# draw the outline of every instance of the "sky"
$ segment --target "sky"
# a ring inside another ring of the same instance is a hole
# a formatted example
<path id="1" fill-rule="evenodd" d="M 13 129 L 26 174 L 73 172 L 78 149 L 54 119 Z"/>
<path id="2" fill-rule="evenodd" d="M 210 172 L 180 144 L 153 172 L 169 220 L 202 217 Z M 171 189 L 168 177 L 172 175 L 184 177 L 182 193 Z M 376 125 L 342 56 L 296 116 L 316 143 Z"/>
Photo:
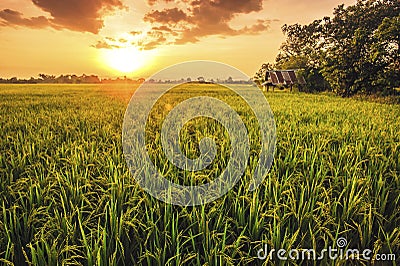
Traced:
<path id="1" fill-rule="evenodd" d="M 282 25 L 295 23 L 306 24 L 326 16 L 331 16 L 334 8 L 340 4 L 351 5 L 355 4 L 357 0 L 283 0 L 277 1 L 263 0 L 109 0 L 0 0 L 0 77 L 8 78 L 16 76 L 22 78 L 37 77 L 39 73 L 55 75 L 66 74 L 94 74 L 103 78 L 108 77 L 126 76 L 132 78 L 149 77 L 159 70 L 181 62 L 195 60 L 208 60 L 221 62 L 233 66 L 251 77 L 264 62 L 273 62 L 284 39 L 281 29 Z"/>

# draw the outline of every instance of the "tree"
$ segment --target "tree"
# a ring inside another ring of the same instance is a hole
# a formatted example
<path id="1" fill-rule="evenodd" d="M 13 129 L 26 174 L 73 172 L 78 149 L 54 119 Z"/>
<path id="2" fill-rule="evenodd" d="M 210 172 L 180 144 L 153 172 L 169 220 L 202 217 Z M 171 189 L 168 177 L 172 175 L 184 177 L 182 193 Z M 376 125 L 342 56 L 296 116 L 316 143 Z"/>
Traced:
<path id="1" fill-rule="evenodd" d="M 227 78 L 226 83 L 230 84 L 234 83 L 234 82 L 232 77 L 228 77 L 228 80 Z"/>
<path id="2" fill-rule="evenodd" d="M 276 59 L 276 66 L 284 69 L 293 68 L 301 68 L 307 83 L 307 87 L 311 90 L 319 90 L 330 88 L 338 94 L 344 96 L 350 96 L 358 92 L 373 93 L 380 91 L 393 91 L 393 88 L 399 85 L 399 24 L 400 2 L 396 0 L 358 0 L 355 5 L 347 7 L 340 5 L 335 9 L 333 18 L 326 17 L 303 26 L 298 24 L 288 26 L 284 25 L 282 29 L 286 36 L 286 40 L 280 48 L 280 53 Z"/>
<path id="3" fill-rule="evenodd" d="M 260 85 L 265 82 L 266 71 L 273 70 L 273 65 L 270 63 L 263 63 L 260 68 L 256 73 L 253 78 L 253 82 L 255 82 L 258 86 L 262 86 Z"/>
<path id="4" fill-rule="evenodd" d="M 321 73 L 322 66 L 321 61 L 321 57 L 323 53 L 323 45 L 324 41 L 323 32 L 323 28 L 329 19 L 330 18 L 325 18 L 322 20 L 316 20 L 310 24 L 302 26 L 298 24 L 290 25 L 289 26 L 285 24 L 282 28 L 283 33 L 287 36 L 286 41 L 281 45 L 280 52 L 276 59 L 275 67 L 279 69 L 300 69 L 301 75 L 307 80 L 307 84 L 300 89 L 306 91 L 317 91 L 326 90 L 328 86 Z"/>
<path id="5" fill-rule="evenodd" d="M 371 52 L 370 57 L 371 63 L 378 66 L 377 78 L 373 85 L 381 88 L 385 92 L 391 88 L 400 87 L 400 14 L 396 17 L 390 18 L 385 18 L 374 33 L 373 37 L 375 40 L 371 48 Z"/>
<path id="6" fill-rule="evenodd" d="M 49 83 L 55 83 L 55 77 L 54 75 L 40 74 L 39 75 L 39 76 L 42 80 L 42 82 Z"/>
<path id="7" fill-rule="evenodd" d="M 326 53 L 324 57 L 324 64 L 323 75 L 339 95 L 349 96 L 359 92 L 372 93 L 388 89 L 386 86 L 382 87 L 383 83 L 377 81 L 388 78 L 381 73 L 381 65 L 376 63 L 379 61 L 370 60 L 373 53 L 373 45 L 380 41 L 374 37 L 374 33 L 385 18 L 390 18 L 398 15 L 400 11 L 400 3 L 396 0 L 359 0 L 356 5 L 346 8 L 342 5 L 338 6 L 335 10 L 333 19 L 329 21 L 325 30 L 326 42 L 325 40 Z"/>

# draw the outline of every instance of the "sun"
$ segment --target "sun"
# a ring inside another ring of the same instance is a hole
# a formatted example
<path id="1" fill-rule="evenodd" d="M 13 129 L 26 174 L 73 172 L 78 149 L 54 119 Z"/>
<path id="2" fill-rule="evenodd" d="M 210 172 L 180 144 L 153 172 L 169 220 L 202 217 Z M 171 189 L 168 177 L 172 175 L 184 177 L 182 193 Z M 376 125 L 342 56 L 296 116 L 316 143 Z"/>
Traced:
<path id="1" fill-rule="evenodd" d="M 135 47 L 128 47 L 126 48 L 121 48 L 111 49 L 105 50 L 103 55 L 105 63 L 108 67 L 123 73 L 130 73 L 135 71 L 139 69 L 145 65 L 146 61 L 146 56 L 144 52 L 139 50 Z"/>

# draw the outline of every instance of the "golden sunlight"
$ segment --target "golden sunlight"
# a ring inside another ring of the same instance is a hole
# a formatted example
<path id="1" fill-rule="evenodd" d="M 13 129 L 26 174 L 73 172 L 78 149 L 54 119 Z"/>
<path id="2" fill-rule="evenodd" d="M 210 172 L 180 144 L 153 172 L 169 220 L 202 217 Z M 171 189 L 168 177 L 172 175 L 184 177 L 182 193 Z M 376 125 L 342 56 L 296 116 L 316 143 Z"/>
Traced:
<path id="1" fill-rule="evenodd" d="M 134 47 L 129 47 L 125 48 L 121 48 L 104 50 L 103 53 L 105 64 L 113 69 L 124 73 L 128 73 L 133 72 L 137 70 L 143 66 L 149 59 L 146 55 L 144 51 L 141 51 Z"/>

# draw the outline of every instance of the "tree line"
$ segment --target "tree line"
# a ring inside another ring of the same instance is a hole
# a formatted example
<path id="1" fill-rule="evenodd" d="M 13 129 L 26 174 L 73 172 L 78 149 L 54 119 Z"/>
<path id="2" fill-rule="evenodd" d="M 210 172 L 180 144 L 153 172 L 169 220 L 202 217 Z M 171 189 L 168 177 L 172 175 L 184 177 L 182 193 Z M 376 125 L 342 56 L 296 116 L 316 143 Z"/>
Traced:
<path id="1" fill-rule="evenodd" d="M 20 79 L 16 77 L 13 77 L 9 79 L 0 78 L 0 83 L 11 84 L 36 84 L 40 83 L 51 84 L 93 84 L 128 83 L 142 84 L 147 80 L 144 78 L 134 79 L 127 78 L 126 76 L 122 77 L 118 77 L 113 79 L 109 78 L 100 78 L 96 75 L 88 75 L 84 74 L 80 76 L 73 74 L 63 74 L 57 77 L 54 75 L 43 74 L 39 74 L 37 78 L 32 77 L 29 79 Z M 215 80 L 211 78 L 207 79 L 204 77 L 198 77 L 196 80 L 189 77 L 185 79 L 184 78 L 173 80 L 169 79 L 165 80 L 160 80 L 150 79 L 146 81 L 149 83 L 168 84 L 192 83 L 225 84 L 252 84 L 252 80 L 235 80 L 231 77 L 224 79 L 218 78 Z"/>
<path id="2" fill-rule="evenodd" d="M 259 80 L 267 69 L 299 69 L 300 74 L 305 78 L 307 85 L 302 88 L 303 91 L 312 92 L 330 90 L 342 96 L 350 96 L 358 93 L 375 94 L 373 93 L 392 94 L 400 84 L 400 1 L 396 0 L 358 0 L 356 4 L 348 7 L 340 5 L 334 9 L 333 17 L 326 17 L 314 21 L 307 25 L 283 25 L 282 30 L 286 37 L 285 41 L 281 46 L 274 64 L 264 64 L 254 78 Z"/>
<path id="3" fill-rule="evenodd" d="M 73 74 L 63 74 L 57 77 L 54 75 L 43 74 L 39 74 L 37 78 L 32 77 L 29 79 L 20 79 L 16 77 L 13 77 L 9 79 L 0 78 L 0 83 L 13 84 L 36 84 L 40 83 L 53 84 L 89 84 L 112 83 L 142 83 L 146 80 L 144 78 L 134 79 L 130 79 L 126 77 L 120 78 L 120 77 L 113 79 L 109 79 L 107 78 L 101 79 L 96 75 L 88 75 L 84 74 L 80 76 Z"/>

